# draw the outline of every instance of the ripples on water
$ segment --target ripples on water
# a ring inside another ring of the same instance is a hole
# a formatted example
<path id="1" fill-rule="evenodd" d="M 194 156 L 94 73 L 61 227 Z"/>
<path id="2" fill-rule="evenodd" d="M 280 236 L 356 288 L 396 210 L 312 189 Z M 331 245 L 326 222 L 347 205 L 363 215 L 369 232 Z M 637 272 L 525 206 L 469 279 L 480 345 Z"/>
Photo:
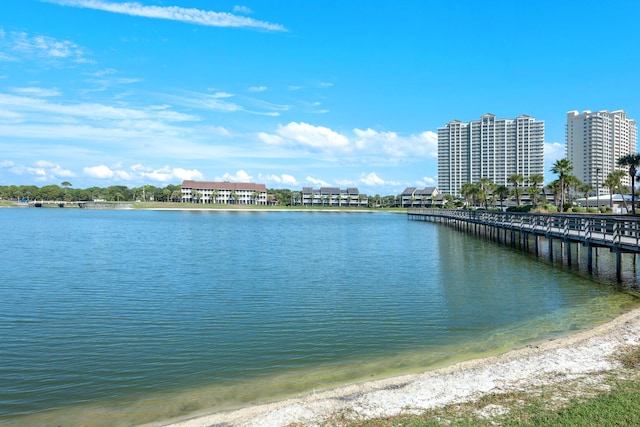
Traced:
<path id="1" fill-rule="evenodd" d="M 50 423 L 81 424 L 101 419 L 104 425 L 127 425 L 178 416 L 209 408 L 225 408 L 369 378 L 424 369 L 470 357 L 498 352 L 601 322 L 633 302 L 631 297 L 608 286 L 537 261 L 518 252 L 433 224 L 408 221 L 404 215 L 377 213 L 275 212 L 85 211 L 61 209 L 0 210 L 7 251 L 0 261 L 0 409 L 0 422 L 18 425 Z"/>

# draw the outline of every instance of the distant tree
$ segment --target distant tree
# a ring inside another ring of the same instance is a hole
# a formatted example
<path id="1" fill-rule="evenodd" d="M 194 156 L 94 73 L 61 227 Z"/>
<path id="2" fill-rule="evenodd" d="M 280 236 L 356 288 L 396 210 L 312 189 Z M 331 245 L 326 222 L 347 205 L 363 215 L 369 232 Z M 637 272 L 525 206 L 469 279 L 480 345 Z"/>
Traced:
<path id="1" fill-rule="evenodd" d="M 484 177 L 479 180 L 478 185 L 479 183 L 480 192 L 479 192 L 481 197 L 484 202 L 485 209 L 488 209 L 488 199 L 489 193 L 492 193 L 495 187 L 495 185 L 492 180 L 486 177 Z"/>
<path id="2" fill-rule="evenodd" d="M 628 172 L 631 179 L 631 185 L 632 207 L 632 215 L 635 215 L 636 212 L 635 207 L 635 180 L 638 167 L 640 167 L 640 154 L 630 154 L 622 157 L 617 160 L 617 164 L 620 166 L 628 166 L 629 168 Z"/>
<path id="3" fill-rule="evenodd" d="M 604 181 L 602 185 L 609 189 L 609 206 L 613 208 L 613 195 L 618 186 L 619 181 L 620 182 L 621 178 L 616 178 L 613 172 L 622 172 L 624 175 L 624 172 L 618 170 L 612 172 L 608 174 Z"/>
<path id="4" fill-rule="evenodd" d="M 593 186 L 587 183 L 583 183 L 579 186 L 579 190 L 583 195 L 585 199 L 585 203 L 588 208 L 589 195 L 592 190 L 593 190 Z"/>
<path id="5" fill-rule="evenodd" d="M 63 181 L 61 184 L 61 185 L 65 190 L 64 198 L 66 202 L 71 200 L 71 196 L 69 196 L 68 191 L 68 189 L 73 185 L 68 181 Z"/>
<path id="6" fill-rule="evenodd" d="M 174 189 L 173 191 L 172 189 L 171 195 L 170 197 L 172 202 L 182 201 L 182 193 L 180 189 Z"/>
<path id="7" fill-rule="evenodd" d="M 550 183 L 549 183 L 548 187 L 551 191 L 553 196 L 555 206 L 559 206 L 560 205 L 561 193 L 561 184 L 559 180 L 555 180 Z"/>
<path id="8" fill-rule="evenodd" d="M 552 173 L 559 175 L 561 204 L 558 211 L 563 212 L 564 208 L 565 198 L 565 177 L 570 174 L 573 170 L 573 166 L 570 161 L 566 158 L 556 160 L 551 169 Z"/>
<path id="9" fill-rule="evenodd" d="M 495 188 L 494 192 L 498 197 L 498 201 L 499 199 L 500 203 L 501 210 L 503 210 L 503 204 L 504 200 L 508 197 L 509 193 L 509 190 L 507 186 L 503 185 L 499 185 Z"/>
<path id="10" fill-rule="evenodd" d="M 477 200 L 481 195 L 481 190 L 479 184 L 469 183 L 464 183 L 460 189 L 460 193 L 465 199 L 468 206 L 474 206 L 477 204 Z"/>
<path id="11" fill-rule="evenodd" d="M 537 204 L 539 194 L 540 194 L 541 190 L 539 186 L 544 182 L 544 178 L 542 174 L 533 174 L 528 177 L 529 186 L 528 191 L 531 198 L 534 206 Z"/>
<path id="12" fill-rule="evenodd" d="M 626 192 L 626 188 L 622 184 L 622 180 L 625 176 L 625 172 L 621 170 L 615 170 L 608 174 L 605 180 L 605 184 L 607 187 L 610 183 L 612 185 L 610 193 L 611 207 L 612 205 L 612 197 L 613 193 L 617 190 L 621 197 L 626 210 L 628 211 L 628 206 L 624 193 Z"/>
<path id="13" fill-rule="evenodd" d="M 507 177 L 507 182 L 513 185 L 513 194 L 516 200 L 516 205 L 519 207 L 522 194 L 522 190 L 519 184 L 524 182 L 524 176 L 521 174 L 515 173 L 517 174 L 512 174 Z"/>
<path id="14" fill-rule="evenodd" d="M 569 194 L 569 201 L 572 202 L 576 199 L 579 193 L 579 188 L 582 184 L 582 182 L 577 176 L 573 175 L 565 175 L 565 185 L 566 189 Z"/>
<path id="15" fill-rule="evenodd" d="M 449 194 L 445 194 L 443 197 L 443 199 L 444 207 L 447 209 L 454 209 L 456 206 L 455 200 L 453 196 Z"/>

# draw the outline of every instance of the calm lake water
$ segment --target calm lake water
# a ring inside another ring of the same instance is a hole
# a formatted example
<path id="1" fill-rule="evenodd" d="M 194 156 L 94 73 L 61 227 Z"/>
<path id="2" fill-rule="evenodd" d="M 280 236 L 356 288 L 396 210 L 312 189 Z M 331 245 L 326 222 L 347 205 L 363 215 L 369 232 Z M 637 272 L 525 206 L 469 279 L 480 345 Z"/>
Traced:
<path id="1" fill-rule="evenodd" d="M 407 220 L 406 215 L 383 213 L 167 211 L 96 211 L 61 209 L 0 209 L 3 243 L 0 272 L 0 425 L 133 425 L 252 404 L 367 379 L 423 370 L 478 356 L 498 353 L 595 325 L 635 305 L 635 299 L 612 286 L 539 261 L 523 253 L 434 224 Z"/>

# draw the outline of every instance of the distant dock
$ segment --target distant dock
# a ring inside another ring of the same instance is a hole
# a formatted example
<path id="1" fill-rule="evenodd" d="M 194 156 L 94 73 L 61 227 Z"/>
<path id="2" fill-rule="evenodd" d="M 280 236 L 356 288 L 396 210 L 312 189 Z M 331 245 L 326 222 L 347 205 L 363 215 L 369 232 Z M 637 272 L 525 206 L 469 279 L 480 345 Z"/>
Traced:
<path id="1" fill-rule="evenodd" d="M 55 207 L 61 208 L 68 207 L 95 210 L 114 210 L 133 209 L 134 207 L 133 203 L 115 202 L 76 201 L 74 202 L 66 201 L 41 200 L 43 201 L 32 201 L 15 203 L 16 207 L 42 208 L 44 207 L 48 208 Z"/>
<path id="2" fill-rule="evenodd" d="M 622 254 L 632 254 L 635 267 L 640 247 L 640 218 L 624 216 L 577 214 L 539 214 L 478 210 L 418 209 L 409 209 L 407 213 L 410 220 L 437 222 L 496 242 L 534 252 L 537 257 L 541 254 L 541 238 L 547 241 L 549 258 L 553 261 L 553 250 L 554 242 L 561 244 L 567 264 L 571 265 L 573 246 L 578 252 L 581 246 L 587 248 L 587 268 L 590 274 L 593 270 L 593 252 L 599 248 L 607 248 L 616 255 L 616 277 L 619 283 L 622 279 Z"/>

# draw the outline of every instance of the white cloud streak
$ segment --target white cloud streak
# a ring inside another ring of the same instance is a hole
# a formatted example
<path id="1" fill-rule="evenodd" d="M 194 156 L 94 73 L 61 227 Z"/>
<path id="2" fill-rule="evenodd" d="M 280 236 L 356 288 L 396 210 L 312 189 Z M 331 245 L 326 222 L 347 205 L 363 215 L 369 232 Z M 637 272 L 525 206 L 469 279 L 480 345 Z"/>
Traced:
<path id="1" fill-rule="evenodd" d="M 11 168 L 11 172 L 17 175 L 28 175 L 33 176 L 36 181 L 43 182 L 48 182 L 55 181 L 59 179 L 71 178 L 77 175 L 70 170 L 66 169 L 55 163 L 43 160 L 39 160 L 29 166 L 14 166 L 12 162 L 3 162 L 6 167 Z"/>
<path id="2" fill-rule="evenodd" d="M 133 165 L 129 171 L 122 169 L 119 165 L 110 167 L 105 164 L 83 168 L 83 175 L 92 179 L 127 182 L 143 182 L 150 181 L 164 184 L 177 181 L 188 180 L 199 180 L 203 179 L 202 173 L 195 169 L 190 170 L 181 168 L 172 168 L 168 166 L 158 169 L 152 169 L 140 164 Z"/>
<path id="3" fill-rule="evenodd" d="M 221 177 L 216 177 L 216 181 L 240 182 L 253 182 L 254 180 L 252 176 L 243 170 L 239 170 L 234 174 L 226 173 Z"/>
<path id="4" fill-rule="evenodd" d="M 370 157 L 381 156 L 390 159 L 437 158 L 437 135 L 433 130 L 407 136 L 401 136 L 394 132 L 380 132 L 370 129 L 353 129 L 353 135 L 345 135 L 326 127 L 313 125 L 301 122 L 292 122 L 286 125 L 279 125 L 275 133 L 268 133 L 262 132 L 257 134 L 258 139 L 265 144 L 286 147 L 296 149 L 306 149 L 313 152 L 321 152 L 337 156 L 354 155 L 365 155 Z"/>
<path id="5" fill-rule="evenodd" d="M 204 26 L 219 27 L 250 28 L 269 31 L 287 31 L 283 25 L 271 23 L 229 13 L 209 11 L 192 8 L 184 8 L 176 6 L 146 6 L 136 2 L 114 3 L 101 0 L 48 0 L 49 2 L 65 6 L 98 10 L 132 16 L 176 21 Z"/>
<path id="6" fill-rule="evenodd" d="M 0 61 L 17 61 L 20 59 L 30 59 L 41 58 L 52 61 L 64 59 L 69 59 L 77 63 L 87 63 L 92 62 L 85 57 L 84 49 L 72 41 L 66 40 L 60 40 L 44 35 L 38 35 L 32 36 L 25 32 L 11 32 L 7 33 L 3 31 L 0 35 L 0 51 L 5 51 L 0 54 Z"/>

